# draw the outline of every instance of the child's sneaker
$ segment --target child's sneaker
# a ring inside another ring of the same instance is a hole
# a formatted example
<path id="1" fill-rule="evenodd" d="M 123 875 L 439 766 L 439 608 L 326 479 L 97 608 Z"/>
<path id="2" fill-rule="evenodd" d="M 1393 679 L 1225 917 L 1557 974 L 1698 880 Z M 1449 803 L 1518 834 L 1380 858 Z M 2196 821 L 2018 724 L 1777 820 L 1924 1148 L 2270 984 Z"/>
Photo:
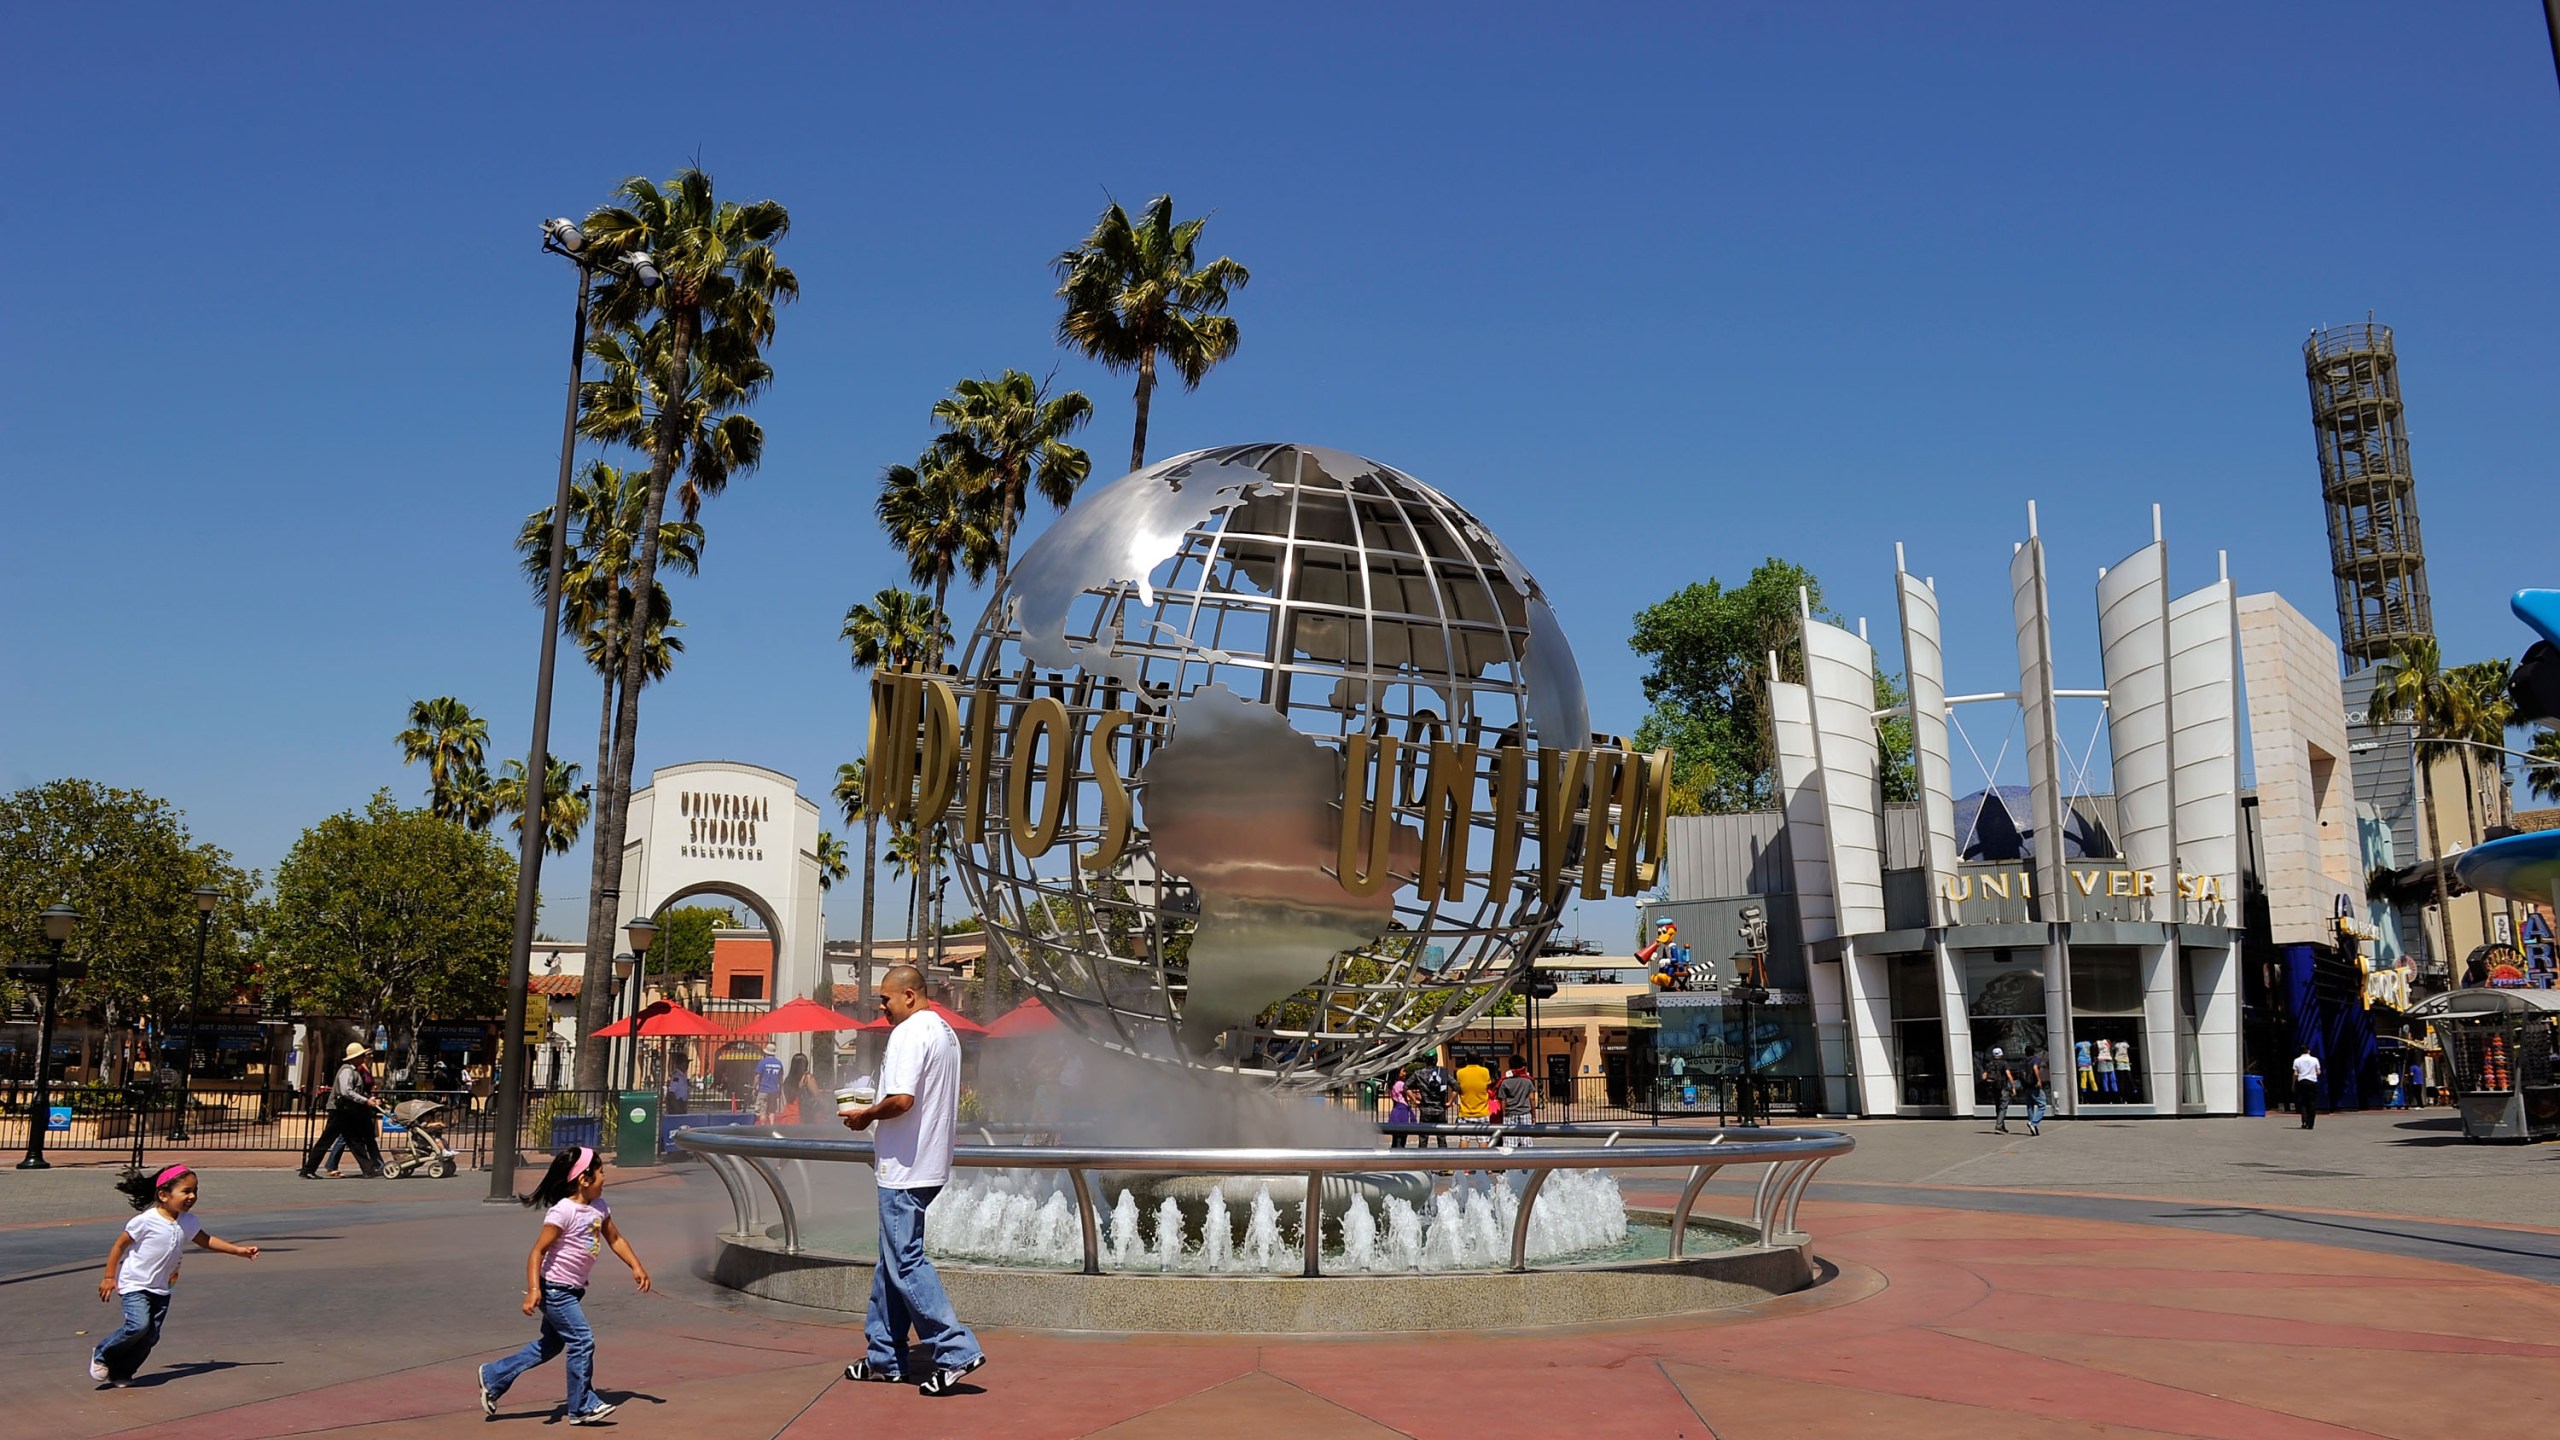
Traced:
<path id="1" fill-rule="evenodd" d="M 601 1423 L 618 1408 L 614 1403 L 599 1401 L 594 1407 L 569 1418 L 569 1423 L 573 1425 L 591 1425 Z"/>
<path id="2" fill-rule="evenodd" d="M 103 1362 L 93 1355 L 88 1365 L 88 1374 L 92 1380 L 103 1384 L 110 1380 L 110 1374 Z"/>
<path id="3" fill-rule="evenodd" d="M 982 1354 L 959 1366 L 934 1370 L 918 1387 L 923 1396 L 936 1397 L 950 1394 L 960 1379 L 980 1368 L 986 1363 L 986 1357 Z"/>
<path id="4" fill-rule="evenodd" d="M 495 1418 L 498 1412 L 500 1394 L 489 1386 L 485 1366 L 476 1371 L 482 1409 L 486 1417 Z"/>

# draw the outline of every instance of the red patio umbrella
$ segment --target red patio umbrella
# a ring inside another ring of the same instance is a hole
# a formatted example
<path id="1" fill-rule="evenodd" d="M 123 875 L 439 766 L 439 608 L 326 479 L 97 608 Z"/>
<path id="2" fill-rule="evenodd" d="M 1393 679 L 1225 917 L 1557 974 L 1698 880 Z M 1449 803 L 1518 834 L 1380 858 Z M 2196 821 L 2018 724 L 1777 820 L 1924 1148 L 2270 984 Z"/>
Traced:
<path id="1" fill-rule="evenodd" d="M 695 1012 L 669 1001 L 662 1000 L 649 1004 L 635 1017 L 628 1017 L 599 1028 L 594 1033 L 597 1037 L 622 1038 L 631 1036 L 634 1019 L 638 1021 L 639 1035 L 651 1037 L 692 1037 L 726 1035 L 731 1032 Z"/>
<path id="2" fill-rule="evenodd" d="M 1038 997 L 1030 997 L 995 1021 L 986 1032 L 993 1038 L 1009 1038 L 1043 1033 L 1060 1029 L 1061 1023 Z"/>
<path id="3" fill-rule="evenodd" d="M 971 1034 L 983 1035 L 989 1033 L 986 1027 L 973 1021 L 938 1001 L 928 1001 L 930 1008 L 944 1019 L 957 1034 Z"/>
<path id="4" fill-rule="evenodd" d="M 793 999 L 760 1017 L 738 1025 L 733 1033 L 741 1035 L 834 1032 L 864 1028 L 863 1022 L 802 997 Z"/>

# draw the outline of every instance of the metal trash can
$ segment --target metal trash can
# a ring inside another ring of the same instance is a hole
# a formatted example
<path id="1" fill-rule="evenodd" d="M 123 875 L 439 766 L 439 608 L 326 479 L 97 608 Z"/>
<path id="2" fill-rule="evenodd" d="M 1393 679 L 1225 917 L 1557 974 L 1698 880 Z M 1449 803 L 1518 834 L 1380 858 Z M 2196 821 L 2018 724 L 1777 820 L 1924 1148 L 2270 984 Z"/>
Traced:
<path id="1" fill-rule="evenodd" d="M 621 1093 L 617 1128 L 615 1163 L 620 1167 L 653 1166 L 659 1163 L 658 1143 L 661 1097 L 656 1090 L 628 1090 Z"/>
<path id="2" fill-rule="evenodd" d="M 550 1148 L 553 1153 L 575 1146 L 601 1148 L 602 1117 L 590 1115 L 558 1115 L 551 1121 Z"/>
<path id="3" fill-rule="evenodd" d="M 2260 1075 L 2250 1074 L 2243 1077 L 2243 1113 L 2245 1117 L 2262 1118 L 2267 1114 L 2264 1079 Z"/>

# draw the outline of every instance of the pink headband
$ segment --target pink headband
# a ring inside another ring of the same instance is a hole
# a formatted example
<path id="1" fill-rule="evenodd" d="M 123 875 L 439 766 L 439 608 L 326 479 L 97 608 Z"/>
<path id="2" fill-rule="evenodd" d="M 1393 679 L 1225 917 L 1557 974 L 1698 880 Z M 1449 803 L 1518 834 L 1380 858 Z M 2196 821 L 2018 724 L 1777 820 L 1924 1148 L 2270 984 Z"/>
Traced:
<path id="1" fill-rule="evenodd" d="M 180 1163 L 166 1167 L 154 1177 L 153 1183 L 155 1190 L 166 1188 L 176 1180 L 194 1172 L 186 1164 Z"/>
<path id="2" fill-rule="evenodd" d="M 576 1181 L 594 1165 L 597 1159 L 597 1151 L 591 1147 L 579 1146 L 579 1158 L 574 1162 L 565 1178 L 572 1182 Z"/>

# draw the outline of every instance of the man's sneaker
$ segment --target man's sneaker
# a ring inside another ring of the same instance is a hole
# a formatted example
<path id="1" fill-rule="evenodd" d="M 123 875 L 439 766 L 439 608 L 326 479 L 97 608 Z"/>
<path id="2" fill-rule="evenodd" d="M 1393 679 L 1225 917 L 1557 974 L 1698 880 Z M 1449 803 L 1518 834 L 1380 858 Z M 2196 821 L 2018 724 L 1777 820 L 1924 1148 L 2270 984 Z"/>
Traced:
<path id="1" fill-rule="evenodd" d="M 2040 1125 L 2036 1122 L 2030 1122 L 2028 1129 L 2028 1135 L 2033 1136 L 2040 1135 Z"/>
<path id="2" fill-rule="evenodd" d="M 614 1403 L 599 1401 L 594 1407 L 568 1418 L 571 1425 L 592 1425 L 601 1423 L 618 1409 Z"/>
<path id="3" fill-rule="evenodd" d="M 93 1355 L 88 1365 L 88 1374 L 93 1381 L 104 1383 L 110 1379 L 110 1374 L 103 1362 Z"/>
<path id="4" fill-rule="evenodd" d="M 872 1362 L 865 1358 L 844 1366 L 844 1375 L 847 1380 L 863 1382 L 904 1383 L 904 1377 L 896 1371 Z"/>
<path id="5" fill-rule="evenodd" d="M 943 1396 L 951 1393 L 959 1380 L 980 1368 L 986 1363 L 986 1357 L 982 1354 L 959 1366 L 934 1370 L 919 1386 L 920 1394 L 927 1396 Z"/>
<path id="6" fill-rule="evenodd" d="M 485 1415 L 494 1419 L 498 1412 L 500 1394 L 489 1385 L 485 1367 L 481 1367 L 477 1372 L 481 1405 Z"/>

